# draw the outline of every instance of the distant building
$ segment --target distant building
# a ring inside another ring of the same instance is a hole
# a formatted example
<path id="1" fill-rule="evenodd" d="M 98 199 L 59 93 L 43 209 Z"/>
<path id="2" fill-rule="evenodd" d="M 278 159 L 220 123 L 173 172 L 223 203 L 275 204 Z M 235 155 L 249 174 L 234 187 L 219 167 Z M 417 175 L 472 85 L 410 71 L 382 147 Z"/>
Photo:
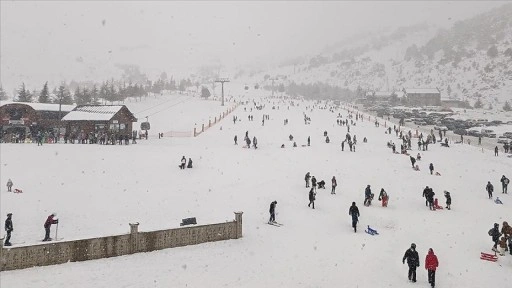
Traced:
<path id="1" fill-rule="evenodd" d="M 442 99 L 441 101 L 441 105 L 442 107 L 451 108 L 469 108 L 465 102 L 460 100 L 448 99 Z"/>
<path id="2" fill-rule="evenodd" d="M 70 112 L 61 120 L 65 122 L 66 128 L 66 133 L 75 134 L 86 134 L 102 132 L 124 135 L 131 135 L 132 131 L 132 124 L 138 120 L 129 110 L 125 105 L 84 105 L 82 106 L 77 106 L 74 110 Z"/>
<path id="3" fill-rule="evenodd" d="M 407 100 L 408 105 L 413 106 L 441 106 L 441 94 L 439 89 L 435 88 L 403 88 L 403 93 Z"/>
<path id="4" fill-rule="evenodd" d="M 34 135 L 38 132 L 53 132 L 57 135 L 59 132 L 63 132 L 61 118 L 76 107 L 73 105 L 64 105 L 45 103 L 11 102 L 3 102 L 0 106 L 0 126 L 1 136 L 4 142 L 10 142 L 14 135 L 21 140 Z"/>
<path id="5" fill-rule="evenodd" d="M 396 102 L 395 104 L 399 102 L 403 94 L 401 91 L 367 91 L 364 99 L 366 103 L 371 104 L 393 104 L 392 102 Z M 394 101 L 393 97 L 396 97 Z"/>

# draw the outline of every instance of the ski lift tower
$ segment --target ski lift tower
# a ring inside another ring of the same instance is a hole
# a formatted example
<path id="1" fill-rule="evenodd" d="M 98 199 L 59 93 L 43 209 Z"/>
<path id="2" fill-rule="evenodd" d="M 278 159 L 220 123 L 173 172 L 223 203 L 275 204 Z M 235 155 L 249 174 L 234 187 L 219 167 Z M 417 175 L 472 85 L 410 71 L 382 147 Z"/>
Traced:
<path id="1" fill-rule="evenodd" d="M 222 87 L 222 99 L 221 106 L 224 106 L 224 90 L 223 86 L 225 82 L 230 82 L 229 78 L 219 78 L 214 81 L 216 82 L 220 82 Z"/>
<path id="2" fill-rule="evenodd" d="M 268 79 L 272 81 L 272 98 L 274 95 L 274 81 L 279 79 L 277 77 L 273 77 Z"/>

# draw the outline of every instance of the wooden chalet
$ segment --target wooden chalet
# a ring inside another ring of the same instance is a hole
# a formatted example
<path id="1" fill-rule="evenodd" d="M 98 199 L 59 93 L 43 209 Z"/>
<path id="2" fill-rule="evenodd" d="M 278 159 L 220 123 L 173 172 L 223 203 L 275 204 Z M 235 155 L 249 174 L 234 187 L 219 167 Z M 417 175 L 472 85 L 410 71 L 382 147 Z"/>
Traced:
<path id="1" fill-rule="evenodd" d="M 90 134 L 91 133 L 95 134 L 100 132 L 124 135 L 132 135 L 132 122 L 137 122 L 137 118 L 129 110 L 125 105 L 82 105 L 77 107 L 67 114 L 62 120 L 65 124 L 67 133 L 75 134 L 80 133 Z"/>

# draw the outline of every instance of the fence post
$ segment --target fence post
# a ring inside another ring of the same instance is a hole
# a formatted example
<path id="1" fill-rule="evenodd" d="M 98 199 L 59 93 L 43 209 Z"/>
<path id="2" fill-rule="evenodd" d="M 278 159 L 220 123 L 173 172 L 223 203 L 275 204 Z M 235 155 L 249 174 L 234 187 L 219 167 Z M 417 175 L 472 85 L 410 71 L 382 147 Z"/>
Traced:
<path id="1" fill-rule="evenodd" d="M 240 212 L 234 212 L 235 214 L 236 232 L 235 239 L 238 239 L 242 237 L 242 216 L 243 212 L 239 211 Z"/>
<path id="2" fill-rule="evenodd" d="M 129 243 L 130 241 L 129 253 L 132 254 L 138 252 L 138 227 L 139 223 L 137 222 L 135 223 L 129 223 L 130 227 L 130 232 Z"/>

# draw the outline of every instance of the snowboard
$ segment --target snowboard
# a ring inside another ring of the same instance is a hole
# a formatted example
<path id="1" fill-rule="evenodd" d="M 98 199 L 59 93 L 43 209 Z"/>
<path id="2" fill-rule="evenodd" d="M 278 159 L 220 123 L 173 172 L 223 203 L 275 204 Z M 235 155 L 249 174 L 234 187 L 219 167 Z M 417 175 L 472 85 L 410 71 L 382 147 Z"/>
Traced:
<path id="1" fill-rule="evenodd" d="M 497 255 L 481 252 L 481 254 L 480 259 L 490 261 L 492 262 L 496 262 L 498 259 Z"/>

